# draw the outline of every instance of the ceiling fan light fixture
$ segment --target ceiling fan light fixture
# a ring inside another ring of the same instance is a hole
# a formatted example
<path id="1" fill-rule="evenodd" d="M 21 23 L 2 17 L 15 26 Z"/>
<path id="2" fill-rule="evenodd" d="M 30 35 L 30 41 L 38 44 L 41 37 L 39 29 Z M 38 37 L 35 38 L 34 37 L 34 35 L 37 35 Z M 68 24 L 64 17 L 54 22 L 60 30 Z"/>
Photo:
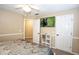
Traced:
<path id="1" fill-rule="evenodd" d="M 36 11 L 40 9 L 35 5 L 31 4 L 20 4 L 22 5 L 17 5 L 16 7 L 17 9 L 21 9 L 26 12 L 28 13 L 32 11 L 32 10 L 36 10 Z"/>
<path id="2" fill-rule="evenodd" d="M 31 12 L 31 8 L 30 8 L 27 6 L 23 6 L 22 9 L 26 12 Z"/>

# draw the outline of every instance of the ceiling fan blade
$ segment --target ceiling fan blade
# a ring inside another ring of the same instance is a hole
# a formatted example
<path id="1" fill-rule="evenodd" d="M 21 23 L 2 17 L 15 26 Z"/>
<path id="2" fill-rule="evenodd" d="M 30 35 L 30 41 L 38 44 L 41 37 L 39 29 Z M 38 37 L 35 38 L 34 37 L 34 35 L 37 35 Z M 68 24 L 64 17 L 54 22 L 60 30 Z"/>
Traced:
<path id="1" fill-rule="evenodd" d="M 37 10 L 39 10 L 39 8 L 35 5 L 29 5 L 30 8 Z"/>
<path id="2" fill-rule="evenodd" d="M 22 9 L 23 5 L 17 5 L 16 4 L 15 9 Z"/>
<path id="3" fill-rule="evenodd" d="M 31 12 L 33 10 L 39 11 L 39 9 L 36 5 L 28 4 L 21 4 L 23 5 L 18 5 L 17 4 L 16 9 L 24 10 L 23 11 L 27 12 Z"/>
<path id="4" fill-rule="evenodd" d="M 17 8 L 22 7 L 24 7 L 24 5 L 16 5 Z"/>
<path id="5" fill-rule="evenodd" d="M 17 7 L 14 9 L 22 9 L 22 7 Z"/>

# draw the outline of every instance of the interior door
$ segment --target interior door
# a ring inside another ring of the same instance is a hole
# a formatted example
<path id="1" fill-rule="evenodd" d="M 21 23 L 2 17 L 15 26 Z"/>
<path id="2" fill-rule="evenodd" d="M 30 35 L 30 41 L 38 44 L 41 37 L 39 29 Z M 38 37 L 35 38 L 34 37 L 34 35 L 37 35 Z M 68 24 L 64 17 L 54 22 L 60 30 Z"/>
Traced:
<path id="1" fill-rule="evenodd" d="M 69 15 L 56 16 L 56 38 L 55 36 L 56 39 L 55 44 L 56 42 L 55 46 L 56 48 L 67 51 L 71 52 L 72 50 L 72 40 L 73 34 L 72 36 L 73 32 L 73 15 L 71 14 Z"/>
<path id="2" fill-rule="evenodd" d="M 40 35 L 40 19 L 35 19 L 37 20 L 33 20 L 33 41 L 34 43 L 38 43 L 39 45 Z"/>

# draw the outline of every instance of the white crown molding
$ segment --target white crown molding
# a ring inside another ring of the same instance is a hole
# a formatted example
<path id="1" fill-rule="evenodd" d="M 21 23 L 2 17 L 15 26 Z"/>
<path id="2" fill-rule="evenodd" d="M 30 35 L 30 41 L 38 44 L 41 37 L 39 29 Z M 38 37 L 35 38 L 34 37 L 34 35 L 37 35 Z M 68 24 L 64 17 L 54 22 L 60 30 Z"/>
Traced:
<path id="1" fill-rule="evenodd" d="M 0 37 L 7 36 L 18 35 L 22 35 L 22 33 L 12 33 L 10 34 L 0 34 Z"/>

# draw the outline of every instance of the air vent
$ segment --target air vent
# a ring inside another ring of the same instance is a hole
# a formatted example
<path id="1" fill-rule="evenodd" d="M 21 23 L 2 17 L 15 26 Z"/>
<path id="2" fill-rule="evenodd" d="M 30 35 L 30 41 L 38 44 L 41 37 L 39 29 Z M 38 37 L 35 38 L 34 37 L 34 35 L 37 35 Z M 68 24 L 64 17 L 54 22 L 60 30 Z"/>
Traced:
<path id="1" fill-rule="evenodd" d="M 34 14 L 37 15 L 39 15 L 39 13 Z"/>

